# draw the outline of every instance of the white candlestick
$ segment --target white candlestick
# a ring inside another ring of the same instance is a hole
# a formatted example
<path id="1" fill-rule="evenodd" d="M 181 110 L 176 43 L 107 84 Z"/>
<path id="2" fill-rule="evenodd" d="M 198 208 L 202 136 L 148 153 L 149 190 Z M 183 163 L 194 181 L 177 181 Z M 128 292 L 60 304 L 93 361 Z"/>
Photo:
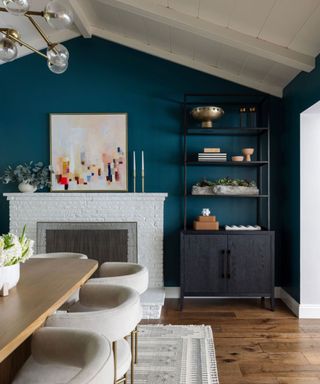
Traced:
<path id="1" fill-rule="evenodd" d="M 133 184 L 134 194 L 136 191 L 136 162 L 135 151 L 133 151 Z"/>
<path id="2" fill-rule="evenodd" d="M 142 151 L 142 171 L 144 171 L 144 151 Z"/>
<path id="3" fill-rule="evenodd" d="M 144 151 L 142 151 L 142 173 L 141 171 L 142 179 L 142 193 L 144 193 L 144 175 L 145 177 L 144 172 Z"/>

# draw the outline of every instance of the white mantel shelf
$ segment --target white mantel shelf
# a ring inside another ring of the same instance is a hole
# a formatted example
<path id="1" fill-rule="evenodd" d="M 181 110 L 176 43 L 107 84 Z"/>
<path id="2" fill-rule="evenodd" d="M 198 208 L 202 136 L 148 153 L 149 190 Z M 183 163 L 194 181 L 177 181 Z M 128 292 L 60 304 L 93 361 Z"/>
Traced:
<path id="1" fill-rule="evenodd" d="M 118 201 L 129 200 L 134 201 L 149 200 L 164 201 L 168 194 L 166 193 L 133 193 L 119 192 L 115 193 L 93 192 L 53 192 L 45 193 L 41 192 L 31 193 L 24 193 L 18 192 L 16 193 L 4 193 L 3 195 L 9 200 L 26 200 L 35 199 L 39 200 L 52 199 L 64 199 L 73 200 L 74 198 L 79 199 L 79 198 L 89 200 L 109 200 Z"/>
<path id="2" fill-rule="evenodd" d="M 9 203 L 10 225 L 10 231 L 14 233 L 20 233 L 25 224 L 27 228 L 27 236 L 35 240 L 36 253 L 42 253 L 46 251 L 45 241 L 38 241 L 38 223 L 51 222 L 60 222 L 64 223 L 73 222 L 96 223 L 107 222 L 136 222 L 137 226 L 138 262 L 147 267 L 149 271 L 149 288 L 144 298 L 146 305 L 144 305 L 144 318 L 159 318 L 164 299 L 163 268 L 163 235 L 164 213 L 164 202 L 168 193 L 125 193 L 121 192 L 113 193 L 97 192 L 93 193 L 83 192 L 57 192 L 43 193 L 38 193 L 4 193 Z"/>

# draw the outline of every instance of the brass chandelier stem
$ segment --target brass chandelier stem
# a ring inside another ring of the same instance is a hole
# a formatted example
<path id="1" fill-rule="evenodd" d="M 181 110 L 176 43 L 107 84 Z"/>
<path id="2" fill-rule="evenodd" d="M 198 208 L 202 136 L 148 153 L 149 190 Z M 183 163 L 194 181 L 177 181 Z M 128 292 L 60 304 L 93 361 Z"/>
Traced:
<path id="1" fill-rule="evenodd" d="M 46 59 L 49 68 L 51 72 L 58 74 L 65 72 L 68 67 L 69 52 L 68 52 L 67 48 L 57 42 L 53 42 L 49 39 L 49 35 L 46 31 L 36 19 L 39 16 L 45 19 L 50 26 L 57 29 L 64 26 L 68 27 L 73 22 L 72 13 L 69 9 L 62 4 L 62 11 L 60 12 L 56 5 L 49 2 L 43 11 L 26 11 L 29 7 L 29 2 L 24 0 L 20 3 L 16 0 L 7 0 L 4 3 L 5 7 L 0 7 L 0 13 L 3 12 L 19 16 L 23 16 L 27 18 L 46 44 L 46 51 L 44 54 L 42 50 L 38 49 L 22 40 L 20 34 L 16 29 L 8 27 L 0 27 L 0 35 L 3 34 L 7 40 L 8 38 L 7 44 L 1 37 L 0 48 L 1 59 L 6 62 L 14 60 L 18 55 L 17 45 L 22 46 L 42 57 Z"/>
<path id="2" fill-rule="evenodd" d="M 23 41 L 9 33 L 7 32 L 10 30 L 6 29 L 2 29 L 0 32 L 5 33 L 9 39 L 10 39 L 27 48 L 41 56 L 47 60 L 48 59 L 47 56 L 27 43 Z"/>
<path id="3" fill-rule="evenodd" d="M 33 17 L 27 14 L 24 15 L 30 20 L 30 21 L 41 36 L 44 39 L 48 46 L 52 46 L 53 45 L 50 41 L 46 35 L 42 30 L 38 23 L 33 19 Z"/>
<path id="4" fill-rule="evenodd" d="M 44 17 L 44 12 L 42 11 L 28 11 L 24 14 L 27 16 L 39 16 Z M 5 8 L 1 7 L 0 8 L 0 12 L 8 12 Z"/>

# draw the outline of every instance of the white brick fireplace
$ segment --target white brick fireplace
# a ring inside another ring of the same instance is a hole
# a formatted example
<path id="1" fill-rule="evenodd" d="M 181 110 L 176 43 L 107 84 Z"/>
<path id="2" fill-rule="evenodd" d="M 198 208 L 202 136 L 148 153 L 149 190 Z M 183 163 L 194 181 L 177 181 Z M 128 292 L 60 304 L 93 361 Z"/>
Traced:
<path id="1" fill-rule="evenodd" d="M 10 219 L 10 231 L 18 234 L 26 223 L 27 233 L 30 238 L 37 240 L 37 223 L 44 222 L 71 222 L 95 223 L 111 222 L 116 223 L 137 222 L 137 252 L 138 262 L 148 268 L 150 277 L 149 289 L 142 299 L 144 310 L 144 318 L 158 318 L 160 313 L 164 298 L 163 267 L 163 210 L 166 193 L 36 193 L 32 194 L 14 193 L 3 194 L 9 199 Z M 41 244 L 36 244 L 35 248 L 39 253 L 44 251 Z"/>

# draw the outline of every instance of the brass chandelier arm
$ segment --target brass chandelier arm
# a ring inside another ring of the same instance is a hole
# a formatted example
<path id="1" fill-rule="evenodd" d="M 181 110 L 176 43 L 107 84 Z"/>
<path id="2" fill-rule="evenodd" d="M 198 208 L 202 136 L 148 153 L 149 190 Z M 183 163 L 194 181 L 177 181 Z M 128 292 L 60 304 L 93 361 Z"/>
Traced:
<path id="1" fill-rule="evenodd" d="M 27 14 L 24 15 L 30 20 L 30 21 L 41 36 L 45 41 L 49 47 L 53 45 L 53 44 L 49 39 L 45 33 L 43 31 L 39 25 L 33 18 L 33 17 Z"/>
<path id="2" fill-rule="evenodd" d="M 11 35 L 9 35 L 8 38 L 27 48 L 41 56 L 47 60 L 48 60 L 48 57 L 44 54 L 38 50 L 27 43 Z"/>
<path id="3" fill-rule="evenodd" d="M 44 17 L 44 12 L 42 11 L 28 11 L 24 14 L 27 16 L 39 16 Z M 0 12 L 8 12 L 5 8 L 1 7 L 0 8 Z"/>

